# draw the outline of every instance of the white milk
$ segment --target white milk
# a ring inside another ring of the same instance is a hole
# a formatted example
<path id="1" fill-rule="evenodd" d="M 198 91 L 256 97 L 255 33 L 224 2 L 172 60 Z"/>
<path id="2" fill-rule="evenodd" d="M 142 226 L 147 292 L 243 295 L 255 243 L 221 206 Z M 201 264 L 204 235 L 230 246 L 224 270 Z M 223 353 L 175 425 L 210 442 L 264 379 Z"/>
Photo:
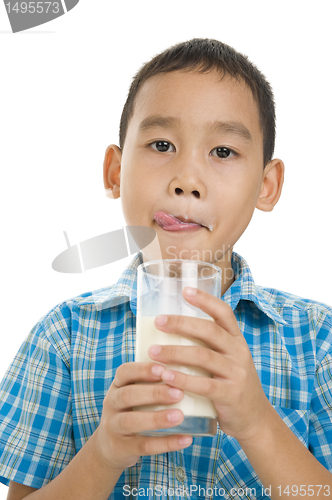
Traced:
<path id="1" fill-rule="evenodd" d="M 200 341 L 193 341 L 176 334 L 171 334 L 165 333 L 157 329 L 154 325 L 155 317 L 151 316 L 139 317 L 137 318 L 136 337 L 136 361 L 141 362 L 149 362 L 153 361 L 148 354 L 148 348 L 152 345 L 182 345 L 186 346 L 195 345 L 205 345 Z M 182 410 L 185 416 L 191 416 L 215 418 L 217 413 L 213 404 L 208 398 L 185 391 L 183 399 L 178 403 L 167 405 L 147 405 L 139 407 L 135 407 L 135 410 L 145 411 L 156 410 L 161 410 L 169 408 L 178 408 Z M 211 377 L 211 374 L 205 370 L 197 367 L 187 366 L 167 365 L 168 368 L 176 370 L 186 374 L 207 377 Z M 212 318 L 203 318 L 212 321 Z"/>

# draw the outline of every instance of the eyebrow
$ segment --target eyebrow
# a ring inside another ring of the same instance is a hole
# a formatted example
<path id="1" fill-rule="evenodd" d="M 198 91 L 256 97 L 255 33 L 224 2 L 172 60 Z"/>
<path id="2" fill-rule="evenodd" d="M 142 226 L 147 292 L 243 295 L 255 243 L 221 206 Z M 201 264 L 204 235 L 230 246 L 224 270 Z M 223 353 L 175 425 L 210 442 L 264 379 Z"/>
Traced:
<path id="1" fill-rule="evenodd" d="M 163 128 L 170 128 L 175 126 L 179 124 L 180 120 L 178 118 L 165 116 L 153 115 L 154 116 L 149 116 L 142 121 L 139 126 L 139 129 L 142 133 L 142 131 L 146 131 L 150 129 L 158 127 Z"/>
<path id="2" fill-rule="evenodd" d="M 246 126 L 239 122 L 231 121 L 226 122 L 218 121 L 207 123 L 207 128 L 214 132 L 219 132 L 223 133 L 236 135 L 243 139 L 247 141 L 252 141 L 252 137 L 249 130 Z M 139 126 L 139 131 L 141 132 L 149 130 L 157 127 L 164 128 L 171 128 L 176 126 L 180 124 L 180 119 L 175 117 L 168 116 L 152 115 L 142 120 Z"/>
<path id="3" fill-rule="evenodd" d="M 247 127 L 241 123 L 232 121 L 228 122 L 223 122 L 218 121 L 211 123 L 211 127 L 212 131 L 221 132 L 223 133 L 236 135 L 242 138 L 247 141 L 252 141 L 252 137 Z"/>

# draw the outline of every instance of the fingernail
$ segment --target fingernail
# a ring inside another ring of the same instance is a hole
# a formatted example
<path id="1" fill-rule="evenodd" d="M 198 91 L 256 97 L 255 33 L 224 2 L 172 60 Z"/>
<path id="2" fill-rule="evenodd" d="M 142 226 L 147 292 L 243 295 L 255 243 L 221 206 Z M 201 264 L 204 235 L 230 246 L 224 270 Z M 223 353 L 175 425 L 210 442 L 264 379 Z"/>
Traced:
<path id="1" fill-rule="evenodd" d="M 177 409 L 169 411 L 167 416 L 169 421 L 171 422 L 175 422 L 180 420 L 181 418 L 181 413 L 183 413 L 179 410 L 175 410 Z"/>
<path id="2" fill-rule="evenodd" d="M 157 345 L 154 345 L 150 346 L 149 350 L 148 350 L 150 354 L 155 355 L 159 354 L 161 350 L 161 346 Z"/>
<path id="3" fill-rule="evenodd" d="M 153 375 L 160 377 L 160 376 L 163 372 L 165 369 L 165 367 L 161 365 L 155 365 L 152 367 L 152 371 Z"/>
<path id="4" fill-rule="evenodd" d="M 186 295 L 192 297 L 196 295 L 197 291 L 197 289 L 187 286 L 184 290 Z"/>
<path id="5" fill-rule="evenodd" d="M 174 373 L 173 373 L 170 371 L 166 370 L 163 374 L 162 379 L 165 381 L 169 382 L 174 380 Z"/>
<path id="6" fill-rule="evenodd" d="M 170 388 L 170 394 L 173 399 L 179 399 L 181 397 L 182 393 L 182 391 L 176 388 Z"/>
<path id="7" fill-rule="evenodd" d="M 188 436 L 184 436 L 184 437 L 179 438 L 179 444 L 182 446 L 187 446 L 191 444 L 192 442 L 192 437 Z"/>
<path id="8" fill-rule="evenodd" d="M 161 325 L 165 325 L 167 323 L 167 319 L 168 319 L 166 315 L 158 315 L 156 319 L 156 323 L 161 326 Z"/>

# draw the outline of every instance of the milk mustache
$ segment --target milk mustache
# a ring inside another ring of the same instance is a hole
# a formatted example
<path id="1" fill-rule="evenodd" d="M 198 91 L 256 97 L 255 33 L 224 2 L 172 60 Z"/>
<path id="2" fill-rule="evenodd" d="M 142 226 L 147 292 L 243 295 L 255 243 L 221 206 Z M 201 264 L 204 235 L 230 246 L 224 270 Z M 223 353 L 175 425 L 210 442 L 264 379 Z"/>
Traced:
<path id="1" fill-rule="evenodd" d="M 148 350 L 151 345 L 181 345 L 185 346 L 198 345 L 205 345 L 200 341 L 183 337 L 176 334 L 167 334 L 157 329 L 154 324 L 155 316 L 138 316 L 136 330 L 136 345 L 135 360 L 138 362 L 149 362 L 153 361 L 148 354 Z M 180 408 L 183 412 L 185 416 L 190 416 L 212 418 L 216 418 L 217 413 L 213 404 L 208 398 L 185 391 L 183 399 L 177 403 L 169 405 L 145 405 L 134 409 L 142 411 L 161 410 L 171 408 Z M 211 377 L 211 374 L 204 369 L 192 366 L 167 365 L 168 368 L 176 370 L 189 375 Z M 213 318 L 203 318 L 209 321 Z M 187 360 L 183 360 L 184 365 Z"/>

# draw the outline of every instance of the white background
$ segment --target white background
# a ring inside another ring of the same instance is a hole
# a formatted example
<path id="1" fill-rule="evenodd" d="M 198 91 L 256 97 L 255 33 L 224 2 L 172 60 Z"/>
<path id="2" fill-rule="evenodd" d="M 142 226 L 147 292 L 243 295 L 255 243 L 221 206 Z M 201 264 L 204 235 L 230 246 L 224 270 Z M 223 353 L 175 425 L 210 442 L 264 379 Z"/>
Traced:
<path id="1" fill-rule="evenodd" d="M 331 38 L 329 1 L 215 1 L 170 0 L 162 3 L 148 0 L 95 1 L 81 0 L 77 7 L 65 15 L 45 25 L 12 35 L 4 4 L 0 3 L 0 42 L 1 64 L 0 94 L 1 250 L 1 318 L 0 379 L 25 337 L 40 317 L 61 301 L 83 292 L 113 283 L 119 276 L 129 259 L 80 275 L 59 274 L 52 270 L 51 264 L 56 255 L 66 248 L 63 230 L 67 231 L 71 244 L 123 226 L 120 201 L 108 200 L 104 194 L 102 168 L 104 152 L 108 144 L 118 142 L 118 126 L 121 112 L 132 77 L 142 64 L 168 46 L 195 37 L 217 38 L 249 56 L 267 77 L 274 88 L 277 112 L 277 139 L 275 156 L 283 159 L 286 165 L 285 187 L 279 203 L 273 213 L 256 212 L 249 227 L 234 249 L 248 260 L 257 283 L 332 304 L 331 281 L 331 169 Z M 0 500 L 5 499 L 7 487 L 0 485 Z"/>

